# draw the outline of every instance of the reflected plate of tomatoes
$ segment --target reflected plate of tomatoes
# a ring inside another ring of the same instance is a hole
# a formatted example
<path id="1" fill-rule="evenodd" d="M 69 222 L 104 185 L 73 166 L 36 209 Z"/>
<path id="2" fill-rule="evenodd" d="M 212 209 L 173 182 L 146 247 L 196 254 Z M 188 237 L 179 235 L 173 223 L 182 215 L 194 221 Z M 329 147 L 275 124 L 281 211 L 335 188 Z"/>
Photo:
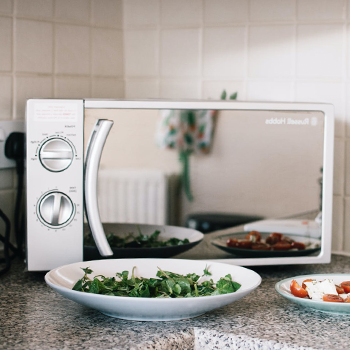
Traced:
<path id="1" fill-rule="evenodd" d="M 304 280 L 314 280 L 318 281 L 329 280 L 327 279 L 333 280 L 335 284 L 340 286 L 344 281 L 350 281 L 350 274 L 313 274 L 311 275 L 305 275 L 288 278 L 276 283 L 275 289 L 280 295 L 289 300 L 302 306 L 314 309 L 320 311 L 328 313 L 337 314 L 350 314 L 350 302 L 333 302 L 338 300 L 333 300 L 329 299 L 329 301 L 317 300 L 311 300 L 308 296 L 302 297 L 301 295 L 298 297 L 292 294 L 291 287 L 297 284 L 297 287 L 302 287 Z M 350 289 L 350 283 L 349 286 Z"/>
<path id="2" fill-rule="evenodd" d="M 305 236 L 289 234 L 272 233 L 252 231 L 253 232 L 242 232 L 222 235 L 216 237 L 211 240 L 211 244 L 229 253 L 242 257 L 250 258 L 263 257 L 281 257 L 304 256 L 312 254 L 320 251 L 321 244 L 321 240 Z M 255 235 L 256 232 L 258 237 L 250 237 Z"/>

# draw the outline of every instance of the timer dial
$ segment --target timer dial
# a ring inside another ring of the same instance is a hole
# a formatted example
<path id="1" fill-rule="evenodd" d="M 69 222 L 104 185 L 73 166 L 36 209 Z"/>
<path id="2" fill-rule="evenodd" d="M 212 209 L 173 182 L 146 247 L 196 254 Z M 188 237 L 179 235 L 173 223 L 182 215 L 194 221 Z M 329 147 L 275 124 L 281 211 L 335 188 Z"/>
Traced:
<path id="1" fill-rule="evenodd" d="M 73 150 L 70 144 L 66 141 L 62 139 L 56 138 L 52 138 L 45 142 L 41 147 L 39 153 L 39 157 L 42 164 L 47 170 L 54 172 L 59 172 L 64 170 L 68 168 L 72 162 L 73 158 Z"/>
<path id="2" fill-rule="evenodd" d="M 41 220 L 45 223 L 51 226 L 58 227 L 63 226 L 73 217 L 74 213 L 74 207 L 72 202 L 70 198 L 64 194 L 60 192 L 50 192 L 44 196 L 41 200 L 38 208 L 38 212 Z"/>

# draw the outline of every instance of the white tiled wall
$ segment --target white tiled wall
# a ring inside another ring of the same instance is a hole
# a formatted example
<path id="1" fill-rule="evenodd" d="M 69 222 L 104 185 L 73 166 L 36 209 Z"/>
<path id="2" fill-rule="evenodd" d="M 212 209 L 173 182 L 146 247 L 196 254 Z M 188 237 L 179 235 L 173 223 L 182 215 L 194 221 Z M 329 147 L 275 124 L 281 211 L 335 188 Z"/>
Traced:
<path id="1" fill-rule="evenodd" d="M 224 88 L 230 93 L 237 91 L 239 100 L 258 100 L 328 102 L 335 104 L 336 121 L 333 246 L 334 251 L 350 251 L 350 98 L 350 0 L 116 0 L 0 0 L 0 119 L 24 119 L 24 100 L 29 97 L 168 98 L 218 98 Z M 13 194 L 12 171 L 0 172 L 4 185 L 0 189 L 0 208 Z"/>

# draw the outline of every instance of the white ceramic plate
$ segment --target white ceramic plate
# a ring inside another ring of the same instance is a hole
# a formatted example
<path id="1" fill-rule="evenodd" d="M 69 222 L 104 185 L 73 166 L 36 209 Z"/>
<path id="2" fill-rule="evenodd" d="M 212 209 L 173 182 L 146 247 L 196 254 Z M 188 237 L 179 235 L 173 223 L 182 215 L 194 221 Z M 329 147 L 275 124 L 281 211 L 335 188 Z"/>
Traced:
<path id="1" fill-rule="evenodd" d="M 123 319 L 145 321 L 163 321 L 184 319 L 198 316 L 212 310 L 234 302 L 247 295 L 259 286 L 262 278 L 254 271 L 241 267 L 227 264 L 201 261 L 176 259 L 114 259 L 112 260 L 98 260 L 71 264 L 56 268 L 47 273 L 45 277 L 46 283 L 57 292 L 63 296 L 78 303 L 98 310 L 106 315 Z M 201 276 L 207 264 L 212 278 L 215 282 L 226 275 L 231 274 L 233 280 L 241 284 L 241 288 L 234 293 L 215 296 L 210 296 L 194 298 L 179 298 L 173 299 L 120 297 L 87 293 L 71 290 L 77 280 L 83 277 L 82 268 L 88 267 L 93 270 L 92 276 L 101 274 L 108 277 L 112 277 L 118 272 L 126 270 L 130 271 L 136 266 L 135 275 L 147 278 L 156 278 L 157 266 L 164 270 L 182 274 L 195 273 Z"/>
<path id="2" fill-rule="evenodd" d="M 305 279 L 315 279 L 319 281 L 326 279 L 333 279 L 335 284 L 339 284 L 344 281 L 350 281 L 350 274 L 314 274 L 310 275 L 306 275 L 298 276 L 282 280 L 275 285 L 276 291 L 284 297 L 291 301 L 306 307 L 312 308 L 320 311 L 325 312 L 337 314 L 350 314 L 350 303 L 345 303 L 329 302 L 319 301 L 303 298 L 299 298 L 292 295 L 290 291 L 290 285 L 293 279 L 294 279 L 301 285 Z"/>

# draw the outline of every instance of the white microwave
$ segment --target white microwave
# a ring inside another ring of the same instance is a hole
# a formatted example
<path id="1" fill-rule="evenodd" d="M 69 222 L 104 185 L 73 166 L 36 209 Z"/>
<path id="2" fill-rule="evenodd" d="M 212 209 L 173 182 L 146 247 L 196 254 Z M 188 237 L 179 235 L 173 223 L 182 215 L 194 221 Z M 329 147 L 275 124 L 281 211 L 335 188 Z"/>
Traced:
<path id="1" fill-rule="evenodd" d="M 138 231 L 141 227 L 158 228 L 187 228 L 189 233 L 198 232 L 196 240 L 187 251 L 174 251 L 176 258 L 215 260 L 243 266 L 329 263 L 331 258 L 334 118 L 333 106 L 328 104 L 242 102 L 228 101 L 103 100 L 89 99 L 29 99 L 26 105 L 26 180 L 27 230 L 26 235 L 27 265 L 28 271 L 42 271 L 87 259 L 84 240 L 87 231 L 91 232 L 97 247 L 97 258 L 125 257 L 122 247 L 115 252 L 106 237 L 114 227 L 122 228 L 127 235 L 132 224 Z M 259 248 L 240 246 L 256 231 L 266 239 L 277 232 L 288 242 L 302 243 L 300 250 L 295 243 L 287 249 Z M 150 256 L 157 256 L 156 250 Z"/>

